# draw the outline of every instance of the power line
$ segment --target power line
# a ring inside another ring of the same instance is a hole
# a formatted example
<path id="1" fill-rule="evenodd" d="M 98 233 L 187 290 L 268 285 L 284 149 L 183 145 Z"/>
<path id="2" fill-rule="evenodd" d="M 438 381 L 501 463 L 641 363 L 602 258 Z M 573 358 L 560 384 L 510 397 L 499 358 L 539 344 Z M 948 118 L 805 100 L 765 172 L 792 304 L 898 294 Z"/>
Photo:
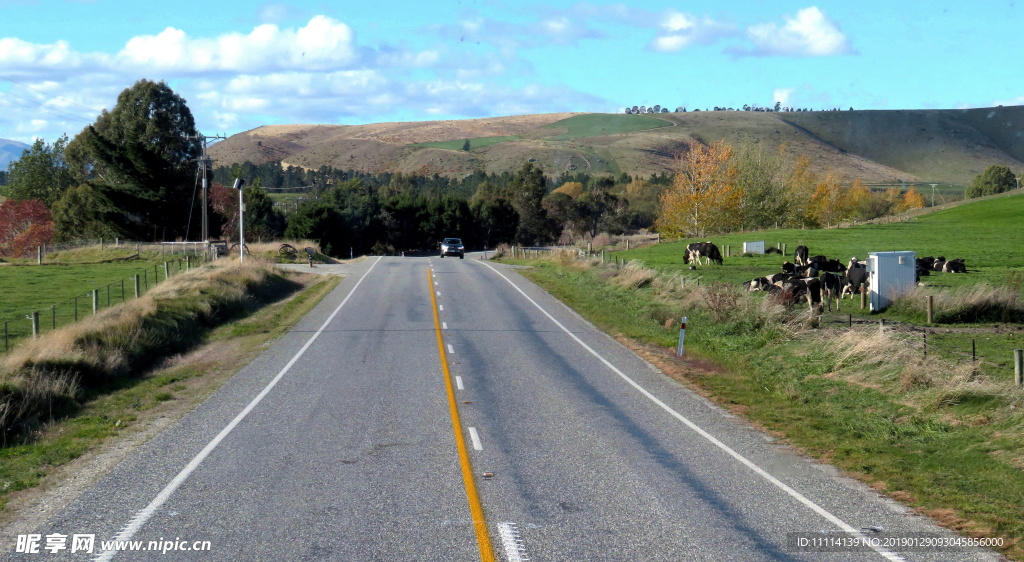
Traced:
<path id="1" fill-rule="evenodd" d="M 72 117 L 68 117 L 54 113 L 49 111 L 44 108 L 40 108 L 34 107 L 12 100 L 7 99 L 7 102 L 32 110 L 41 110 L 54 116 L 63 119 L 69 119 L 77 121 L 82 121 L 89 124 L 89 121 L 84 121 L 78 118 Z M 6 92 L 0 92 L 1 95 Z"/>
<path id="2" fill-rule="evenodd" d="M 73 114 L 62 112 L 57 113 L 59 110 L 52 111 L 40 102 L 27 98 L 18 95 L 8 91 L 0 91 L 0 94 L 7 96 L 12 96 L 31 103 L 37 104 L 39 109 L 51 114 L 62 118 L 75 120 L 87 123 L 91 123 L 91 120 Z M 17 104 L 30 109 L 36 109 L 29 106 L 22 104 Z"/>
<path id="3" fill-rule="evenodd" d="M 68 100 L 59 96 L 53 96 L 42 91 L 17 81 L 5 76 L 0 75 L 0 78 L 19 85 L 42 94 L 53 99 L 59 99 L 92 112 L 100 113 L 100 111 Z"/>

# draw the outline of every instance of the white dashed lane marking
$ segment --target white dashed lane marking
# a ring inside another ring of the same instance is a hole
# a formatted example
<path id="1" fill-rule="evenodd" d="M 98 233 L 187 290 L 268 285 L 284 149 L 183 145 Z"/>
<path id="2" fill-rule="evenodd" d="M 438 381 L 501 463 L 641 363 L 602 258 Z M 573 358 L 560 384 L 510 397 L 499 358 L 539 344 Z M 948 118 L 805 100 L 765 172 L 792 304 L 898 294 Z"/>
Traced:
<path id="1" fill-rule="evenodd" d="M 483 450 L 479 435 L 475 427 L 469 427 L 468 429 L 473 446 L 475 450 L 481 451 Z"/>
<path id="2" fill-rule="evenodd" d="M 461 376 L 455 376 L 457 388 L 460 390 L 464 390 L 463 382 Z"/>
<path id="3" fill-rule="evenodd" d="M 447 347 L 449 354 L 454 354 L 454 350 L 451 344 L 448 344 Z"/>

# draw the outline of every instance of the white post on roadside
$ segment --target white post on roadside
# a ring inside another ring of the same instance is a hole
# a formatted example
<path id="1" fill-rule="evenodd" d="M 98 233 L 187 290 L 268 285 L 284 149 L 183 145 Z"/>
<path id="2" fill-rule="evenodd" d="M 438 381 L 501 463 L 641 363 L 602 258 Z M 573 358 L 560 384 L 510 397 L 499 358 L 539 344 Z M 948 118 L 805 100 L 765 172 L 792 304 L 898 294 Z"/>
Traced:
<path id="1" fill-rule="evenodd" d="M 685 353 L 684 346 L 684 340 L 686 327 L 687 317 L 683 317 L 681 321 L 680 330 L 679 341 L 677 351 L 677 357 L 681 357 Z"/>
<path id="2" fill-rule="evenodd" d="M 243 189 L 245 182 L 242 178 L 236 178 L 233 185 L 233 188 L 238 190 L 239 194 L 239 218 L 240 240 L 239 244 L 240 250 L 240 263 L 244 262 L 244 212 Z"/>

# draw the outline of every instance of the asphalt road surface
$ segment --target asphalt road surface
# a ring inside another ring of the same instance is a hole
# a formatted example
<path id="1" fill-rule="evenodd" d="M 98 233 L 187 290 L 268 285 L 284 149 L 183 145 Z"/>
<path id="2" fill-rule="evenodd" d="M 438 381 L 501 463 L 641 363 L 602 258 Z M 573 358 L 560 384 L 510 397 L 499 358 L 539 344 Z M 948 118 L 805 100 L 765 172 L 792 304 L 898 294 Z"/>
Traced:
<path id="1" fill-rule="evenodd" d="M 876 545 L 874 550 L 826 553 L 797 551 L 787 542 L 788 532 L 835 541 L 845 530 L 857 538 L 930 533 L 956 537 L 828 467 L 798 457 L 659 372 L 515 272 L 514 268 L 478 261 L 472 255 L 463 260 L 448 258 L 373 258 L 363 261 L 313 312 L 193 412 L 137 450 L 35 532 L 41 536 L 39 554 L 19 554 L 12 536 L 5 557 L 12 560 L 320 561 L 638 561 L 997 560 L 982 550 L 943 548 L 920 552 Z M 70 551 L 75 534 L 96 535 L 92 554 Z M 117 538 L 144 550 L 100 553 L 101 542 Z M 65 550 L 45 551 L 47 536 L 68 535 Z"/>

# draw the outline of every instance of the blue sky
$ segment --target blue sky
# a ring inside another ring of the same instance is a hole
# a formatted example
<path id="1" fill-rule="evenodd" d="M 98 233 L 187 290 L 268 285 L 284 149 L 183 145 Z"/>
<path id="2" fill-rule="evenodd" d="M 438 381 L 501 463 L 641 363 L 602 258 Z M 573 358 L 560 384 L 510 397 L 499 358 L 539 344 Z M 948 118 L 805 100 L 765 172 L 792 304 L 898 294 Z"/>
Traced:
<path id="1" fill-rule="evenodd" d="M 73 137 L 103 109 L 112 107 L 119 92 L 141 78 L 165 81 L 187 100 L 201 131 L 233 133 L 272 123 L 364 124 L 374 122 L 449 119 L 566 111 L 618 112 L 631 105 L 701 108 L 781 104 L 804 108 L 922 109 L 1024 104 L 1024 73 L 1020 72 L 1019 54 L 1024 51 L 1024 3 L 1006 2 L 778 2 L 756 1 L 616 3 L 557 1 L 540 4 L 466 0 L 431 2 L 177 2 L 158 3 L 112 0 L 0 0 L 0 137 L 29 142 L 37 136 L 52 141 L 65 132 Z"/>

